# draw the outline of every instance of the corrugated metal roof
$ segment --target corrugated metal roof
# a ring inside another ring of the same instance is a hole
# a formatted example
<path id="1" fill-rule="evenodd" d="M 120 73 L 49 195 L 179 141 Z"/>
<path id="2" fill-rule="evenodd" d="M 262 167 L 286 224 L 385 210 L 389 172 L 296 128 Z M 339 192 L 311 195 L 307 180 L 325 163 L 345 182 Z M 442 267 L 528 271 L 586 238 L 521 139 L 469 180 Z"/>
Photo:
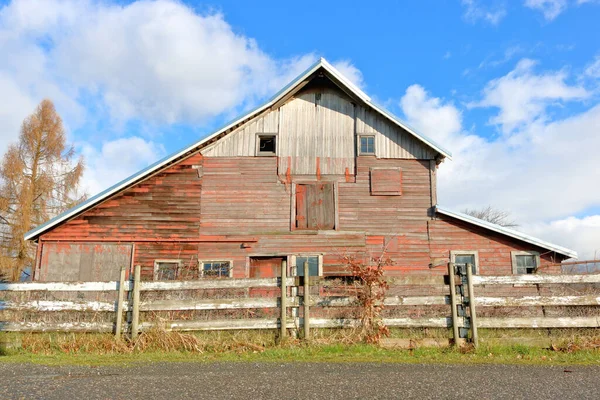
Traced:
<path id="1" fill-rule="evenodd" d="M 537 246 L 566 256 L 570 258 L 577 258 L 577 252 L 545 241 L 510 228 L 505 227 L 485 221 L 463 213 L 449 210 L 439 206 L 436 206 L 436 213 L 452 217 L 496 232 L 508 236 L 512 237 Z"/>
<path id="2" fill-rule="evenodd" d="M 345 77 L 322 57 L 272 97 L 269 101 L 237 118 L 200 140 L 162 159 L 112 186 L 82 203 L 70 209 L 41 225 L 31 230 L 25 234 L 25 240 L 32 240 L 58 224 L 67 220 L 90 208 L 122 190 L 144 179 L 165 166 L 182 157 L 186 154 L 201 148 L 204 144 L 238 124 L 250 119 L 273 105 L 299 84 L 320 68 L 324 69 L 348 88 L 353 94 L 394 123 L 408 132 L 435 150 L 444 157 L 451 159 L 451 153 L 425 136 L 418 133 L 387 110 L 373 103 L 370 97 Z"/>

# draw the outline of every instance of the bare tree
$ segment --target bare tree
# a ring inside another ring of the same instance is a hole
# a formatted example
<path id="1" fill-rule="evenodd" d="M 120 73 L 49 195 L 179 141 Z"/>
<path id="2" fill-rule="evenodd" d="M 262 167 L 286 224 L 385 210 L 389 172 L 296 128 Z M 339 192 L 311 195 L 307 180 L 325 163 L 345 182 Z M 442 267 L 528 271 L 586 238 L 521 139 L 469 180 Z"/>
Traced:
<path id="1" fill-rule="evenodd" d="M 517 227 L 519 226 L 511 217 L 509 212 L 504 211 L 496 209 L 491 206 L 489 206 L 479 209 L 465 209 L 462 211 L 463 213 L 485 221 L 489 222 L 505 227 Z"/>
<path id="2" fill-rule="evenodd" d="M 83 159 L 74 160 L 74 148 L 65 146 L 66 139 L 62 121 L 51 101 L 46 99 L 39 104 L 34 113 L 25 119 L 22 125 L 18 143 L 10 145 L 0 164 L 0 267 L 9 279 L 18 280 L 24 268 L 33 264 L 34 256 L 34 247 L 24 239 L 24 234 L 31 229 L 81 201 L 86 196 L 77 193 L 84 166 Z"/>

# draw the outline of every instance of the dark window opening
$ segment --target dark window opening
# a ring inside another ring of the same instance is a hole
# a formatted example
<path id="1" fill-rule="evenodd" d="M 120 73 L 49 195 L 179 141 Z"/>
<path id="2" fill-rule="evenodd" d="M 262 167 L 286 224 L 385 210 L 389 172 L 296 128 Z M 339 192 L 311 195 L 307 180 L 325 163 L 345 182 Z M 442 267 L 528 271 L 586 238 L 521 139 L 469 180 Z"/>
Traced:
<path id="1" fill-rule="evenodd" d="M 360 154 L 363 155 L 374 155 L 375 153 L 375 145 L 374 141 L 375 137 L 373 136 L 360 136 Z"/>
<path id="2" fill-rule="evenodd" d="M 268 136 L 259 136 L 259 142 L 258 155 L 276 155 L 276 135 L 270 135 Z"/>
<path id="3" fill-rule="evenodd" d="M 320 183 L 316 184 L 296 184 L 296 205 L 295 228 L 301 230 L 331 230 L 335 228 L 335 211 L 334 188 L 332 183 Z"/>

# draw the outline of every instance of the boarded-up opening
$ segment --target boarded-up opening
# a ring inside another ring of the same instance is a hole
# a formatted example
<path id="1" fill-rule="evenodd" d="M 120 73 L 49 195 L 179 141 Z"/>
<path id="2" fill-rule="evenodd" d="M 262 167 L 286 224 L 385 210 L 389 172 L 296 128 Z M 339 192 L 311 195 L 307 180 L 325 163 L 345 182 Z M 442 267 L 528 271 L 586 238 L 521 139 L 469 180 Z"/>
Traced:
<path id="1" fill-rule="evenodd" d="M 314 184 L 296 184 L 296 221 L 295 228 L 300 230 L 304 229 L 313 230 L 330 230 L 335 228 L 335 200 L 333 183 L 318 183 Z"/>
<path id="2" fill-rule="evenodd" d="M 41 274 L 35 280 L 50 281 L 111 281 L 118 280 L 121 267 L 129 268 L 131 264 L 132 244 L 100 244 L 82 243 L 78 244 L 68 243 L 44 243 L 42 251 Z"/>
<path id="3" fill-rule="evenodd" d="M 402 195 L 402 170 L 399 168 L 372 168 L 370 172 L 371 178 L 371 195 Z"/>
<path id="4" fill-rule="evenodd" d="M 249 278 L 273 278 L 281 276 L 281 267 L 284 257 L 250 257 L 249 274 Z M 249 297 L 277 297 L 280 295 L 281 289 L 279 288 L 249 288 Z"/>

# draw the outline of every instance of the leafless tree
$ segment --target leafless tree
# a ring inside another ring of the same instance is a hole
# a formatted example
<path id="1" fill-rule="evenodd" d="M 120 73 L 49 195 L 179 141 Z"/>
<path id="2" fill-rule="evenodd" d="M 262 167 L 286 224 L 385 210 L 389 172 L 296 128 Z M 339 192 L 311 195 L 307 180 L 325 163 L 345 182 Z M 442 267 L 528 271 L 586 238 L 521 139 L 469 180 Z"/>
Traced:
<path id="1" fill-rule="evenodd" d="M 465 209 L 462 211 L 463 213 L 474 217 L 486 221 L 505 227 L 515 228 L 519 226 L 511 217 L 509 212 L 508 212 L 493 208 L 492 206 L 488 206 L 480 209 Z"/>
<path id="2" fill-rule="evenodd" d="M 24 233 L 74 205 L 86 196 L 79 193 L 79 184 L 84 168 L 83 159 L 74 160 L 74 148 L 66 146 L 66 139 L 62 121 L 51 101 L 46 99 L 39 104 L 34 113 L 25 119 L 22 125 L 18 142 L 9 146 L 0 166 L 0 270 L 9 279 L 18 280 L 24 268 L 33 264 L 34 256 L 34 246 L 24 240 Z"/>

